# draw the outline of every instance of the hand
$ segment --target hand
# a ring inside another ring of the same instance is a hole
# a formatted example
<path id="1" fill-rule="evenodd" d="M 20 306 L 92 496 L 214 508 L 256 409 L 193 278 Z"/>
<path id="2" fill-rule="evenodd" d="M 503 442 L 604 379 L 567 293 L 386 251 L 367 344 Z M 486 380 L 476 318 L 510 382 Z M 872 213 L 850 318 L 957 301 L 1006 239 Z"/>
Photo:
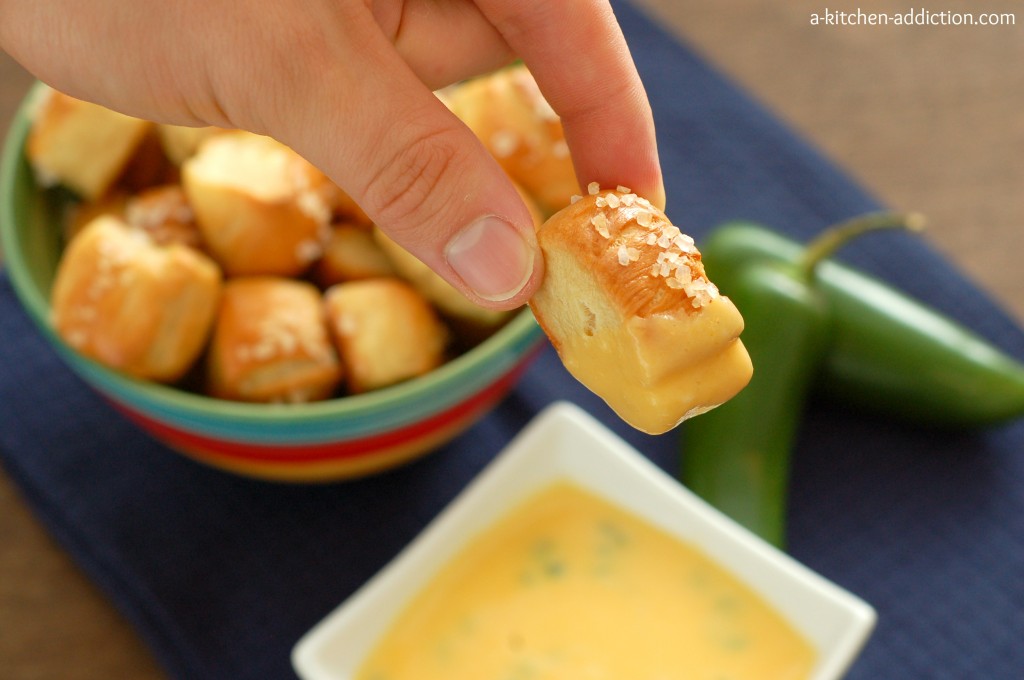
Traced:
<path id="1" fill-rule="evenodd" d="M 146 3 L 105 0 L 0 0 L 0 45 L 31 72 L 60 91 L 136 116 L 166 123 L 240 128 L 272 136 L 308 158 L 351 195 L 383 230 L 480 305 L 500 310 L 524 304 L 539 284 L 543 272 L 529 213 L 503 172 L 475 137 L 433 96 L 431 91 L 522 57 L 562 121 L 581 186 L 597 180 L 602 186 L 626 185 L 663 207 L 664 195 L 649 103 L 608 0 L 251 0 L 182 0 Z"/>

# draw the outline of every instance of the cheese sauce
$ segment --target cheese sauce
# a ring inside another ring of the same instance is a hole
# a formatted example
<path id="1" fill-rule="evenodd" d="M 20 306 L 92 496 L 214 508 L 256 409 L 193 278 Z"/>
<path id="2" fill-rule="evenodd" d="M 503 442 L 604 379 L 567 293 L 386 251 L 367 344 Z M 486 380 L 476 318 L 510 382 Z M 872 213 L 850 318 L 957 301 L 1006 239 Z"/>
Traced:
<path id="1" fill-rule="evenodd" d="M 569 483 L 557 483 L 533 496 L 456 555 L 398 617 L 354 677 L 360 680 L 786 680 L 807 678 L 816 658 L 812 646 L 760 597 L 702 553 L 634 515 Z"/>

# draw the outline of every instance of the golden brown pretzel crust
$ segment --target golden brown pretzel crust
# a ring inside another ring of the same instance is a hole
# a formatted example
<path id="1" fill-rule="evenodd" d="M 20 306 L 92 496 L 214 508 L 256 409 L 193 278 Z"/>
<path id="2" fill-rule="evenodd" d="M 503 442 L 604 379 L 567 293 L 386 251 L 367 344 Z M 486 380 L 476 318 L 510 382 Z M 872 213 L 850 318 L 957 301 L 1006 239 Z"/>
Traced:
<path id="1" fill-rule="evenodd" d="M 199 149 L 182 167 L 182 184 L 207 248 L 228 276 L 298 276 L 305 272 L 322 254 L 324 245 L 330 234 L 329 227 L 336 188 L 322 173 L 289 148 L 270 138 L 239 131 L 219 133 L 206 140 Z"/>
<path id="2" fill-rule="evenodd" d="M 474 132 L 505 171 L 535 199 L 547 215 L 564 206 L 579 187 L 560 119 L 542 95 L 531 73 L 521 64 L 467 82 L 452 89 L 443 99 L 452 111 Z"/>
<path id="3" fill-rule="evenodd" d="M 734 396 L 749 380 L 753 368 L 739 337 L 744 322 L 733 304 L 708 280 L 693 240 L 679 231 L 660 210 L 623 187 L 610 191 L 591 186 L 589 195 L 579 198 L 545 223 L 538 232 L 538 240 L 545 258 L 545 281 L 529 305 L 571 374 L 602 398 L 629 424 L 651 434 L 667 431 L 686 418 L 702 413 Z"/>
<path id="4" fill-rule="evenodd" d="M 51 314 L 54 328 L 66 342 L 84 355 L 136 377 L 164 382 L 177 381 L 201 354 L 212 325 L 221 289 L 221 275 L 214 263 L 198 251 L 180 244 L 159 245 L 143 230 L 132 227 L 116 216 L 101 215 L 86 225 L 70 244 L 60 262 L 54 283 Z"/>
<path id="5" fill-rule="evenodd" d="M 327 398 L 334 391 L 342 377 L 342 370 L 329 336 L 320 293 L 311 283 L 269 276 L 235 278 L 226 282 L 207 360 L 207 389 L 212 396 L 242 401 L 299 403 Z"/>
<path id="6" fill-rule="evenodd" d="M 426 373 L 443 363 L 445 349 L 448 339 L 447 330 L 427 301 L 408 283 L 392 277 L 369 279 L 338 284 L 325 293 L 326 314 L 346 373 L 349 390 L 355 394 L 394 384 Z"/>

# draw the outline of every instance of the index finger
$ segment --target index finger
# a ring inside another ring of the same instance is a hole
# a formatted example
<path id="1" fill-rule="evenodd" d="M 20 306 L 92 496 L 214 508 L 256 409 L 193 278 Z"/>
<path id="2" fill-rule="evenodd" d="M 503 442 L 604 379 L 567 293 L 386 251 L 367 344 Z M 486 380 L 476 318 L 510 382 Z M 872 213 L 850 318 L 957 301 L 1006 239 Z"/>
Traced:
<path id="1" fill-rule="evenodd" d="M 478 0 L 479 8 L 529 68 L 545 97 L 560 116 L 581 187 L 597 181 L 602 187 L 626 186 L 664 208 L 665 195 L 650 104 L 621 29 L 607 0 Z"/>

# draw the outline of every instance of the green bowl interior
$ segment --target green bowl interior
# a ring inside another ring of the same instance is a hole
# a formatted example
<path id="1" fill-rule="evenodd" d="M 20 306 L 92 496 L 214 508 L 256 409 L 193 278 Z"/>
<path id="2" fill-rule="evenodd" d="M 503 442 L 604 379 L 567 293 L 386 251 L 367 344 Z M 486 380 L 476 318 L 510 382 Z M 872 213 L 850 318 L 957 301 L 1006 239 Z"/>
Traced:
<path id="1" fill-rule="evenodd" d="M 368 393 L 295 406 L 241 403 L 211 398 L 172 387 L 131 378 L 98 365 L 67 349 L 51 328 L 49 321 L 49 297 L 61 250 L 61 219 L 73 198 L 65 189 L 40 187 L 25 157 L 24 148 L 30 126 L 29 110 L 33 96 L 30 92 L 9 130 L 0 161 L 0 243 L 3 249 L 3 260 L 17 295 L 32 319 L 50 342 L 67 351 L 60 352 L 72 363 L 90 362 L 90 372 L 100 374 L 104 382 L 120 396 L 135 396 L 148 403 L 160 403 L 184 413 L 191 412 L 245 422 L 289 422 L 350 417 L 396 407 L 444 393 L 446 388 L 472 374 L 485 371 L 500 357 L 510 351 L 525 353 L 541 335 L 531 312 L 526 307 L 499 331 L 476 347 L 426 375 L 395 386 Z"/>

